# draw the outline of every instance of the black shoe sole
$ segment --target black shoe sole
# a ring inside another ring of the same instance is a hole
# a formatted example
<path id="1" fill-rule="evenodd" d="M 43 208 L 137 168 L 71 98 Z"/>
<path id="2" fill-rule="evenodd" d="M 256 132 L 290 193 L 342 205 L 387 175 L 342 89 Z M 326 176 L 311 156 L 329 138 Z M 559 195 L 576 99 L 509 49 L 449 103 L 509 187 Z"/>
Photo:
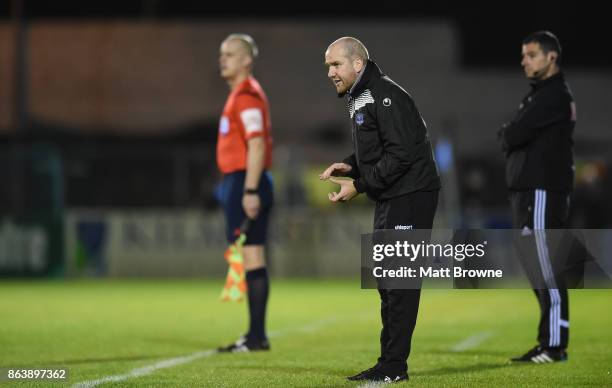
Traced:
<path id="1" fill-rule="evenodd" d="M 227 347 L 223 348 L 224 347 L 217 348 L 217 352 L 220 353 L 244 353 L 260 351 L 270 351 L 270 346 L 249 348 L 247 345 L 248 351 L 236 351 L 232 349 L 228 349 Z"/>
<path id="2" fill-rule="evenodd" d="M 369 378 L 368 374 L 362 374 L 364 375 L 359 375 L 351 376 L 347 377 L 347 380 L 352 381 L 363 381 L 380 383 L 384 383 L 387 382 L 383 379 L 375 379 Z M 409 376 L 404 376 L 406 377 L 403 377 L 398 380 L 392 380 L 391 383 L 405 381 L 409 380 Z"/>

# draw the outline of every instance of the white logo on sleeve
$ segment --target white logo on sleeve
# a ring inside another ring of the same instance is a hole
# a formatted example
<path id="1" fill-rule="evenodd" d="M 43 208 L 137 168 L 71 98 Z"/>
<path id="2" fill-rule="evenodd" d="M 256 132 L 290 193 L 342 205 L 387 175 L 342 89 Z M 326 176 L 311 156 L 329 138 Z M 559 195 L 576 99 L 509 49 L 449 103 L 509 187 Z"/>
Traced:
<path id="1" fill-rule="evenodd" d="M 222 116 L 220 120 L 219 127 L 219 131 L 222 135 L 226 135 L 229 131 L 230 126 L 229 125 L 229 121 L 227 117 L 223 116 Z"/>
<path id="2" fill-rule="evenodd" d="M 262 111 L 257 108 L 250 108 L 242 111 L 240 114 L 241 119 L 247 134 L 250 134 L 254 132 L 258 132 L 262 131 L 264 127 L 263 122 L 263 118 Z"/>

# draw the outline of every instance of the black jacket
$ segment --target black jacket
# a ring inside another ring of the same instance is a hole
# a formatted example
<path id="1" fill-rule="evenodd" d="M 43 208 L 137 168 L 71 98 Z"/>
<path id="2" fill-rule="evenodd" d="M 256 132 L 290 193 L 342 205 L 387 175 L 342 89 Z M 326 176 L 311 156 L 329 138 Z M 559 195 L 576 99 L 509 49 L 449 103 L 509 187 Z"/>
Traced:
<path id="1" fill-rule="evenodd" d="M 509 190 L 526 190 L 541 189 L 560 192 L 570 192 L 573 188 L 574 173 L 573 150 L 573 135 L 576 118 L 576 113 L 574 99 L 562 73 L 558 73 L 553 76 L 537 83 L 532 83 L 532 89 L 523 100 L 514 119 L 502 127 L 498 134 L 507 158 L 506 169 L 506 180 Z"/>
<path id="2" fill-rule="evenodd" d="M 347 175 L 353 178 L 355 187 L 358 192 L 365 192 L 372 200 L 383 200 L 418 191 L 432 191 L 440 188 L 440 181 L 427 132 L 426 126 L 412 98 L 407 92 L 385 75 L 373 61 L 368 61 L 360 77 L 348 93 L 348 104 L 352 127 L 354 153 L 342 161 L 352 166 L 352 170 Z"/>

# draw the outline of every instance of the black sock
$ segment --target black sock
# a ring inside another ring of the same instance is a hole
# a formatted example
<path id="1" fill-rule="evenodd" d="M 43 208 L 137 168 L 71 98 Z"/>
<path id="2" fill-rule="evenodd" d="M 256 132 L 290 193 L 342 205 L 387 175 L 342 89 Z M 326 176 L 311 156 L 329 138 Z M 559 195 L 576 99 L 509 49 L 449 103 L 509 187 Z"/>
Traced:
<path id="1" fill-rule="evenodd" d="M 267 269 L 265 267 L 246 272 L 246 279 L 248 290 L 248 295 L 250 322 L 249 331 L 247 335 L 247 340 L 256 341 L 261 341 L 266 339 L 265 328 L 265 316 L 269 290 L 269 282 Z"/>

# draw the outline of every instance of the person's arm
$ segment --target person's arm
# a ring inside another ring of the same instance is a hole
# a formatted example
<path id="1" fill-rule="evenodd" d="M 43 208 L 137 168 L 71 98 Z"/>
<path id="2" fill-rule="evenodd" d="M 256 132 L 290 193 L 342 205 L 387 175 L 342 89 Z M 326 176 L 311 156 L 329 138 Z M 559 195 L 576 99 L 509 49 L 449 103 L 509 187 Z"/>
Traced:
<path id="1" fill-rule="evenodd" d="M 384 150 L 380 159 L 373 168 L 368 170 L 353 182 L 357 192 L 381 192 L 388 188 L 408 170 L 412 163 L 411 154 L 417 141 L 417 127 L 424 124 L 413 102 L 408 96 L 397 93 L 391 97 L 392 101 L 390 105 L 386 106 L 377 103 L 376 109 L 381 140 Z"/>
<path id="2" fill-rule="evenodd" d="M 360 173 L 356 159 L 355 153 L 353 153 L 346 158 L 341 162 L 351 167 L 347 172 L 344 172 L 342 176 L 351 177 L 349 178 L 357 179 L 360 175 Z"/>
<path id="3" fill-rule="evenodd" d="M 256 191 L 259 185 L 259 181 L 261 177 L 264 168 L 265 152 L 265 143 L 264 138 L 260 136 L 261 137 L 253 137 L 247 141 L 248 148 L 247 157 L 247 162 L 245 182 L 245 191 L 243 195 L 243 207 L 246 215 L 251 219 L 257 218 L 261 204 L 259 195 Z"/>
<path id="4" fill-rule="evenodd" d="M 243 197 L 242 203 L 246 216 L 254 220 L 259 212 L 261 204 L 259 194 L 257 191 L 263 170 L 265 166 L 266 144 L 264 133 L 265 128 L 263 107 L 260 100 L 250 95 L 238 95 L 237 105 L 239 109 L 240 120 L 244 131 L 245 140 L 247 144 L 246 173 L 244 187 L 245 191 Z"/>
<path id="5" fill-rule="evenodd" d="M 245 183 L 245 189 L 252 189 L 256 190 L 258 187 L 260 178 L 264 169 L 266 145 L 263 137 L 252 137 L 247 142 L 248 149 L 247 154 L 247 161 Z"/>
<path id="6" fill-rule="evenodd" d="M 540 96 L 529 105 L 512 121 L 504 125 L 499 132 L 499 136 L 504 150 L 511 150 L 515 148 L 523 146 L 537 137 L 542 133 L 542 130 L 555 123 L 570 118 L 571 112 L 570 101 L 560 94 L 549 93 L 545 95 Z"/>

